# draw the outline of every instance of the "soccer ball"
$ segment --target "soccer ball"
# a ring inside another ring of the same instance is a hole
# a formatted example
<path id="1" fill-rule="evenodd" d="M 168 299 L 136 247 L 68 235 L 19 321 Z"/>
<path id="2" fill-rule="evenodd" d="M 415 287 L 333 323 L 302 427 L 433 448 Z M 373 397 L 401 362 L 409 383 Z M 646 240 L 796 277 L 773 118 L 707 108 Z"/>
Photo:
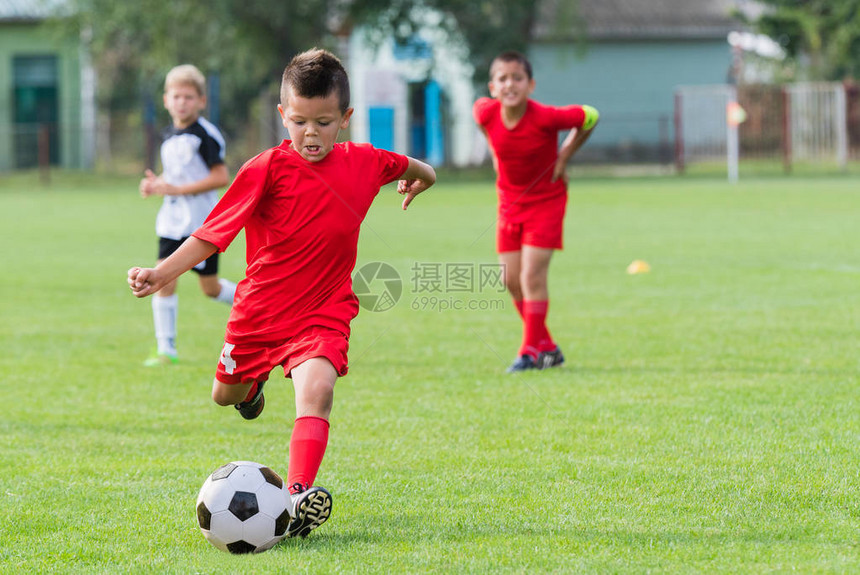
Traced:
<path id="1" fill-rule="evenodd" d="M 214 546 L 222 550 L 237 554 L 262 552 L 272 547 L 284 538 L 290 523 L 290 496 L 281 477 L 271 469 L 258 463 L 246 461 L 235 461 L 219 467 L 204 482 L 197 497 L 196 508 L 198 525 L 206 539 Z"/>

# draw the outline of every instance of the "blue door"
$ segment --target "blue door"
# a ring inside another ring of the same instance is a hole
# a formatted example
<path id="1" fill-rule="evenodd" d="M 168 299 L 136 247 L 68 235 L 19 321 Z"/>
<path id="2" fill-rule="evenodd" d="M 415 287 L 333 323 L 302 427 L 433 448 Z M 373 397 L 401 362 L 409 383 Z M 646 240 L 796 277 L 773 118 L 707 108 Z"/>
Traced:
<path id="1" fill-rule="evenodd" d="M 425 117 L 426 159 L 429 164 L 437 166 L 442 164 L 445 158 L 443 120 L 442 115 L 442 94 L 440 84 L 434 80 L 430 80 L 427 84 L 425 90 Z"/>
<path id="2" fill-rule="evenodd" d="M 374 147 L 387 150 L 394 150 L 394 109 L 390 107 L 371 107 L 369 110 L 369 124 L 370 142 Z"/>

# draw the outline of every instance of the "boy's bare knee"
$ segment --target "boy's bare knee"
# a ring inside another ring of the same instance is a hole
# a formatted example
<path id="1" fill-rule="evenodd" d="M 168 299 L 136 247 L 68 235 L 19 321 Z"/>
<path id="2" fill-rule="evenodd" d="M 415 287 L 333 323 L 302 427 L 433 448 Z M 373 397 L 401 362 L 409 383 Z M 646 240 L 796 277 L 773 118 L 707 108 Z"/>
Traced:
<path id="1" fill-rule="evenodd" d="M 537 281 L 531 281 L 526 283 L 524 291 L 530 294 L 534 294 L 536 292 L 541 291 L 542 287 L 541 283 Z"/>
<path id="2" fill-rule="evenodd" d="M 297 395 L 297 406 L 298 410 L 301 415 L 312 415 L 327 414 L 331 411 L 333 404 L 333 400 L 334 382 L 330 382 L 322 380 L 315 380 L 304 383 L 300 391 Z"/>
<path id="3" fill-rule="evenodd" d="M 548 277 L 546 268 L 530 267 L 525 267 L 522 272 L 520 280 L 521 290 L 529 292 L 532 292 L 546 289 Z"/>
<path id="4" fill-rule="evenodd" d="M 319 380 L 308 383 L 304 390 L 304 394 L 306 397 L 313 398 L 320 402 L 331 402 L 333 398 L 334 382 Z"/>
<path id="5" fill-rule="evenodd" d="M 211 397 L 214 402 L 220 406 L 225 406 L 234 405 L 242 401 L 250 388 L 250 384 L 240 384 L 230 385 L 224 384 L 214 379 Z"/>
<path id="6" fill-rule="evenodd" d="M 203 293 L 210 298 L 216 298 L 220 295 L 222 288 L 217 275 L 207 275 L 205 276 L 199 276 L 199 285 Z"/>
<path id="7" fill-rule="evenodd" d="M 213 391 L 212 398 L 214 402 L 220 406 L 225 406 L 234 405 L 236 402 L 231 401 L 224 396 L 217 393 Z"/>

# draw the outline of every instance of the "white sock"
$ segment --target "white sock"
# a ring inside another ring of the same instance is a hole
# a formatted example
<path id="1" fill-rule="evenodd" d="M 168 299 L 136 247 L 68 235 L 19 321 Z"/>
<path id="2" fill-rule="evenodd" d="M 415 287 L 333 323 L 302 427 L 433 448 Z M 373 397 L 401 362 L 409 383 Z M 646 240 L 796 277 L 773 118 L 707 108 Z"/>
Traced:
<path id="1" fill-rule="evenodd" d="M 217 301 L 232 305 L 234 299 L 236 288 L 236 284 L 228 280 L 222 278 L 217 281 L 221 287 L 219 295 L 214 298 Z"/>
<path id="2" fill-rule="evenodd" d="M 178 295 L 174 294 L 170 296 L 164 297 L 156 295 L 152 297 L 152 305 L 156 339 L 157 341 L 157 350 L 159 354 L 165 354 L 173 356 L 177 356 L 176 343 L 176 333 L 178 305 Z"/>

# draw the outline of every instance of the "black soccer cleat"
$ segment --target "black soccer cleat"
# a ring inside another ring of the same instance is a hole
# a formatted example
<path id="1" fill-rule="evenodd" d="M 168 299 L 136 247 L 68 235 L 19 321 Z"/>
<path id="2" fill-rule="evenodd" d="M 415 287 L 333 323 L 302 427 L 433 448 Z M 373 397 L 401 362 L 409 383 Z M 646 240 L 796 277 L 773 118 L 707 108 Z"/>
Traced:
<path id="1" fill-rule="evenodd" d="M 546 369 L 559 366 L 563 364 L 565 360 L 564 356 L 559 347 L 557 345 L 553 350 L 540 353 L 538 357 L 537 364 L 538 369 Z"/>
<path id="2" fill-rule="evenodd" d="M 531 355 L 523 354 L 518 357 L 506 370 L 507 373 L 514 373 L 539 368 Z"/>
<path id="3" fill-rule="evenodd" d="M 238 403 L 234 406 L 239 412 L 242 417 L 247 420 L 251 420 L 257 418 L 263 410 L 265 403 L 263 392 L 263 389 L 265 382 L 260 381 L 257 385 L 257 390 L 253 397 L 250 400 Z"/>
<path id="4" fill-rule="evenodd" d="M 310 532 L 324 523 L 330 517 L 332 506 L 332 498 L 330 493 L 322 487 L 313 486 L 291 495 L 293 506 L 292 520 L 288 529 L 286 537 L 306 537 Z"/>

